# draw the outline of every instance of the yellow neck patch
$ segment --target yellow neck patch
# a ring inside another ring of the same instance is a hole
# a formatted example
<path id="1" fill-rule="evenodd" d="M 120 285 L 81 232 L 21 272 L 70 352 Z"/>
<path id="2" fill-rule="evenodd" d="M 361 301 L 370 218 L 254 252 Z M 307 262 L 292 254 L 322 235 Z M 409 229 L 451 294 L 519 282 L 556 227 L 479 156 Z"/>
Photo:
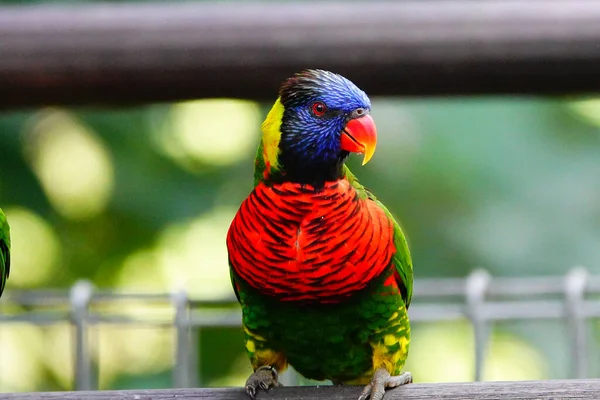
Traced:
<path id="1" fill-rule="evenodd" d="M 277 162 L 279 151 L 279 145 L 281 137 L 281 131 L 280 129 L 284 112 L 284 107 L 281 102 L 280 98 L 278 98 L 268 114 L 261 127 L 263 134 L 262 138 L 263 148 L 263 157 L 268 169 L 272 167 L 278 168 L 278 162 Z"/>

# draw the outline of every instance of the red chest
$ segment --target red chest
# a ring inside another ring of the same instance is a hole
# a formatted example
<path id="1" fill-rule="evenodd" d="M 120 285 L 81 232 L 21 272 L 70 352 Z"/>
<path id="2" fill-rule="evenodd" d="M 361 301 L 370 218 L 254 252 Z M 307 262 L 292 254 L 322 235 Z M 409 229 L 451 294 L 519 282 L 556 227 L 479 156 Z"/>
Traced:
<path id="1" fill-rule="evenodd" d="M 236 273 L 249 284 L 265 294 L 277 296 L 285 300 L 305 300 L 334 301 L 364 287 L 389 266 L 395 249 L 393 242 L 393 225 L 383 210 L 370 200 L 359 198 L 357 193 L 347 180 L 328 183 L 321 191 L 315 191 L 311 186 L 288 183 L 271 186 L 259 185 L 242 204 L 230 227 L 227 239 L 230 261 Z"/>

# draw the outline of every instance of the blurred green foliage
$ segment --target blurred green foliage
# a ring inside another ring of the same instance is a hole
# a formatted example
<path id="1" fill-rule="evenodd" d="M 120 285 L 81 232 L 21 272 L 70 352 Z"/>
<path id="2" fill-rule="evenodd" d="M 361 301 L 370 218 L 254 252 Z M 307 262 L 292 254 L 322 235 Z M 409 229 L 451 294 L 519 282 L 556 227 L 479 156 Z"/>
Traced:
<path id="1" fill-rule="evenodd" d="M 0 206 L 6 210 L 13 228 L 14 264 L 7 290 L 22 288 L 68 287 L 81 278 L 89 279 L 100 288 L 161 292 L 184 287 L 196 297 L 216 298 L 231 295 L 224 235 L 236 209 L 252 187 L 252 160 L 259 137 L 259 125 L 271 105 L 247 101 L 205 100 L 178 104 L 160 104 L 121 109 L 55 108 L 0 113 Z M 479 98 L 373 99 L 373 114 L 379 130 L 378 149 L 372 161 L 363 168 L 356 157 L 349 161 L 354 172 L 389 208 L 400 220 L 409 238 L 417 277 L 463 277 L 475 267 L 484 267 L 495 275 L 529 275 L 564 274 L 572 265 L 583 265 L 598 274 L 600 267 L 600 99 Z M 40 328 L 0 325 L 0 391 L 72 389 L 72 354 L 69 326 Z M 99 355 L 100 388 L 155 388 L 171 386 L 173 331 L 103 327 L 94 332 Z M 502 324 L 493 334 L 485 379 L 566 378 L 569 365 L 565 328 L 559 323 Z M 414 372 L 416 381 L 471 380 L 473 369 L 472 333 L 465 322 L 415 325 L 407 369 Z M 202 385 L 241 385 L 249 370 L 239 329 L 210 329 L 200 331 L 200 372 Z M 1 0 L 0 4 L 36 3 L 41 1 Z M 65 0 L 58 3 L 78 3 L 83 1 Z"/>
<path id="2" fill-rule="evenodd" d="M 8 288 L 68 287 L 81 278 L 91 279 L 97 286 L 134 291 L 163 291 L 184 287 L 200 298 L 230 296 L 224 237 L 231 218 L 252 186 L 252 161 L 261 121 L 270 105 L 232 100 L 205 100 L 169 105 L 153 105 L 122 109 L 44 109 L 0 114 L 0 205 L 6 210 L 14 229 L 14 268 Z M 591 99 L 578 101 L 514 98 L 400 99 L 374 98 L 373 113 L 381 136 L 375 158 L 363 168 L 355 157 L 349 161 L 354 172 L 398 216 L 409 237 L 417 277 L 464 276 L 478 265 L 497 275 L 561 274 L 578 263 L 598 273 L 600 230 L 600 105 Z M 173 333 L 112 328 L 99 332 L 101 387 L 169 387 Z M 24 331 L 11 328 L 0 345 L 0 389 L 23 390 L 70 388 L 68 336 L 63 328 Z M 496 335 L 491 350 L 497 356 L 487 370 L 488 379 L 550 377 L 567 376 L 567 350 L 557 352 L 555 343 L 562 339 L 559 327 L 546 328 L 547 338 L 534 340 L 534 327 L 517 324 L 504 330 L 512 339 Z M 417 326 L 409 365 L 422 380 L 469 380 L 473 369 L 470 333 L 464 325 Z M 250 370 L 244 357 L 240 332 L 236 329 L 204 329 L 200 335 L 202 385 L 239 385 Z M 30 343 L 62 340 L 58 358 L 44 359 L 44 345 L 38 349 Z M 431 357 L 453 363 L 453 368 L 430 369 Z M 129 359 L 138 364 L 135 368 L 122 366 Z M 19 381 L 15 371 L 28 370 Z M 163 350 L 150 356 L 156 346 Z"/>

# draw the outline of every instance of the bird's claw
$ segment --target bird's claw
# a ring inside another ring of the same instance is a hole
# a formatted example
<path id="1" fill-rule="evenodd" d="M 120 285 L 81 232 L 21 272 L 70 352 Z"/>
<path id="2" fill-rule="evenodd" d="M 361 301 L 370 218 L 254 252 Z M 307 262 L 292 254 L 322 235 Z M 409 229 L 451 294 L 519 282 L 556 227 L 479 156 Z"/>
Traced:
<path id="1" fill-rule="evenodd" d="M 405 372 L 397 376 L 391 376 L 387 370 L 381 368 L 376 371 L 373 376 L 370 383 L 366 385 L 358 400 L 382 400 L 385 393 L 385 389 L 397 387 L 405 384 L 412 383 L 412 374 L 409 372 Z"/>
<path id="2" fill-rule="evenodd" d="M 281 386 L 278 381 L 278 374 L 275 368 L 271 366 L 261 366 L 250 376 L 246 382 L 245 388 L 246 392 L 252 400 L 254 400 L 256 396 L 257 391 L 258 387 L 264 391 L 268 391 L 272 387 Z"/>

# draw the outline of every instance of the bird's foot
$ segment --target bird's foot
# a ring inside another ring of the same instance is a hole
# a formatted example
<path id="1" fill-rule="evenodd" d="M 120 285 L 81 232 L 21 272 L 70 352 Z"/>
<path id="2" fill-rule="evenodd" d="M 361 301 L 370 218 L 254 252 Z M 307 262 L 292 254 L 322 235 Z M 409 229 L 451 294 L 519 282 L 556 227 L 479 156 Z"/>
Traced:
<path id="1" fill-rule="evenodd" d="M 245 386 L 246 392 L 252 400 L 254 400 L 257 392 L 259 388 L 266 391 L 273 387 L 282 386 L 278 381 L 278 373 L 274 367 L 265 365 L 258 368 L 256 370 L 248 379 Z"/>
<path id="2" fill-rule="evenodd" d="M 366 385 L 362 393 L 359 398 L 359 400 L 364 400 L 368 399 L 373 400 L 382 400 L 385 393 L 385 388 L 393 388 L 410 383 L 412 383 L 412 374 L 409 372 L 405 372 L 397 376 L 391 376 L 389 372 L 383 368 L 379 368 L 374 374 L 370 383 Z"/>

